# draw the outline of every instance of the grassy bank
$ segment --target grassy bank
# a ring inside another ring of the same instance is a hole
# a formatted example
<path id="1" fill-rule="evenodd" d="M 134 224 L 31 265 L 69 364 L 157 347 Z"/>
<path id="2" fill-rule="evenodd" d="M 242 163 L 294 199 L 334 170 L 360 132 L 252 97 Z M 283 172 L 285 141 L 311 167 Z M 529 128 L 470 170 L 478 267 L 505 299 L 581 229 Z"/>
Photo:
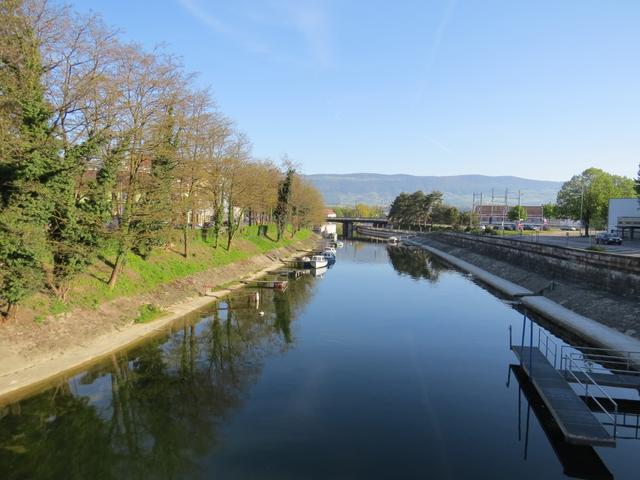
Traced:
<path id="1" fill-rule="evenodd" d="M 209 269 L 226 265 L 309 238 L 312 233 L 308 230 L 299 231 L 292 237 L 288 232 L 280 242 L 275 242 L 276 234 L 275 226 L 270 225 L 267 237 L 259 236 L 257 226 L 245 227 L 238 232 L 229 251 L 225 247 L 226 243 L 223 238 L 216 249 L 212 237 L 201 230 L 190 231 L 189 255 L 186 259 L 183 255 L 182 232 L 176 231 L 172 242 L 167 247 L 157 249 L 145 260 L 133 254 L 129 255 L 115 288 L 110 289 L 107 284 L 115 254 L 111 249 L 106 249 L 98 254 L 98 259 L 85 274 L 81 275 L 74 280 L 66 302 L 62 302 L 45 293 L 36 294 L 26 302 L 21 310 L 23 316 L 29 316 L 38 321 L 43 319 L 46 315 L 61 313 L 75 307 L 94 308 L 104 302 L 120 297 L 131 296 L 152 291 L 157 287 Z"/>

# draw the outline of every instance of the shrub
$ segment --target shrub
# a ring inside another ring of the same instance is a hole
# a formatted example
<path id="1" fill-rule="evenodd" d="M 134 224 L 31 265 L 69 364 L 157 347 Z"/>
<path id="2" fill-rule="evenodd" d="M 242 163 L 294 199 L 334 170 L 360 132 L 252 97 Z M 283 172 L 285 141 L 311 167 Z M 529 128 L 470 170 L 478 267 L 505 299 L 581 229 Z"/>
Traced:
<path id="1" fill-rule="evenodd" d="M 145 304 L 140 307 L 138 317 L 136 318 L 134 323 L 140 324 L 143 323 L 147 323 L 161 316 L 164 312 L 160 307 L 154 304 Z"/>

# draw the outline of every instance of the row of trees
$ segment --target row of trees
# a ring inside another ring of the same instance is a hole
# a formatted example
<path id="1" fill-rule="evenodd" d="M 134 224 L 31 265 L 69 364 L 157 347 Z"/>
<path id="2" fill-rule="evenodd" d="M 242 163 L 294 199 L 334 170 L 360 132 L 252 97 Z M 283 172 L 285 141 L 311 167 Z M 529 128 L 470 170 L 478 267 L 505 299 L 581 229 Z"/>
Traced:
<path id="1" fill-rule="evenodd" d="M 602 227 L 607 221 L 609 199 L 640 196 L 640 171 L 637 180 L 612 174 L 596 168 L 589 168 L 563 184 L 557 196 L 557 203 L 543 204 L 543 214 L 545 218 L 567 218 L 583 221 L 587 236 L 591 226 Z M 437 191 L 426 194 L 421 191 L 410 193 L 402 193 L 396 197 L 391 206 L 388 218 L 396 228 L 423 228 L 431 224 L 464 225 L 477 222 L 477 218 L 470 218 L 470 213 L 461 211 L 444 203 L 442 193 Z M 527 220 L 527 212 L 524 207 L 516 206 L 509 209 L 508 218 L 512 221 Z"/>
<path id="2" fill-rule="evenodd" d="M 376 205 L 369 205 L 361 203 L 356 203 L 353 207 L 349 206 L 342 206 L 332 207 L 338 217 L 359 218 L 384 218 L 386 215 L 383 207 Z"/>
<path id="3" fill-rule="evenodd" d="M 413 193 L 401 193 L 396 197 L 391 205 L 388 218 L 395 228 L 418 228 L 422 229 L 428 225 L 437 224 L 457 225 L 462 223 L 463 224 L 469 221 L 468 213 L 461 212 L 455 207 L 448 205 L 443 202 L 443 193 L 436 191 L 426 194 L 422 191 L 417 191 Z"/>
<path id="4" fill-rule="evenodd" d="M 316 190 L 297 175 L 286 157 L 281 169 L 271 161 L 253 158 L 249 138 L 217 109 L 208 90 L 195 88 L 192 74 L 185 72 L 177 58 L 160 50 L 149 52 L 134 44 L 126 44 L 96 16 L 80 16 L 67 7 L 58 7 L 39 0 L 6 0 L 0 3 L 0 263 L 0 298 L 10 315 L 22 299 L 45 286 L 64 300 L 72 279 L 88 267 L 97 251 L 108 240 L 115 251 L 109 285 L 114 286 L 130 252 L 146 258 L 153 249 L 168 242 L 174 225 L 183 228 L 183 256 L 189 256 L 189 228 L 206 217 L 213 231 L 216 248 L 220 236 L 229 248 L 242 221 L 261 223 L 276 220 L 279 239 L 290 222 L 298 229 L 322 218 L 322 199 Z"/>

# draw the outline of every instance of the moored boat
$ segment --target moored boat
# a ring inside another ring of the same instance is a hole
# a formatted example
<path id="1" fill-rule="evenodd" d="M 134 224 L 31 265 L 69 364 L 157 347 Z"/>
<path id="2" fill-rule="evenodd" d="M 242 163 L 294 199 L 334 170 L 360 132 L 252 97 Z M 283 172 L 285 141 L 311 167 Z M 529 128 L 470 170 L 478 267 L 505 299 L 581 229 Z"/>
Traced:
<path id="1" fill-rule="evenodd" d="M 322 255 L 313 255 L 311 258 L 309 263 L 311 267 L 315 269 L 325 267 L 328 265 L 328 260 Z"/>

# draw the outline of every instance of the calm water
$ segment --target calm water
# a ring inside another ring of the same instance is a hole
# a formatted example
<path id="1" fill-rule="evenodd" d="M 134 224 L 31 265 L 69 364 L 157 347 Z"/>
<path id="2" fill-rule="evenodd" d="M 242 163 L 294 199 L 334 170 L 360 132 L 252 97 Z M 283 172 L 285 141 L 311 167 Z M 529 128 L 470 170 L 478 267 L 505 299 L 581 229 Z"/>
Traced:
<path id="1" fill-rule="evenodd" d="M 638 478 L 640 442 L 621 441 L 615 449 L 572 449 L 544 431 L 535 400 L 532 408 L 513 374 L 507 387 L 509 364 L 516 362 L 508 343 L 508 326 L 514 326 L 514 338 L 520 333 L 523 315 L 458 272 L 447 269 L 424 254 L 360 243 L 339 250 L 337 264 L 321 278 L 305 277 L 292 283 L 285 294 L 263 289 L 258 309 L 244 291 L 175 326 L 172 332 L 124 355 L 119 356 L 19 403 L 0 407 L 0 479 L 194 479 L 407 478 L 436 479 L 560 479 L 591 461 L 597 462 L 579 475 L 589 478 Z"/>

